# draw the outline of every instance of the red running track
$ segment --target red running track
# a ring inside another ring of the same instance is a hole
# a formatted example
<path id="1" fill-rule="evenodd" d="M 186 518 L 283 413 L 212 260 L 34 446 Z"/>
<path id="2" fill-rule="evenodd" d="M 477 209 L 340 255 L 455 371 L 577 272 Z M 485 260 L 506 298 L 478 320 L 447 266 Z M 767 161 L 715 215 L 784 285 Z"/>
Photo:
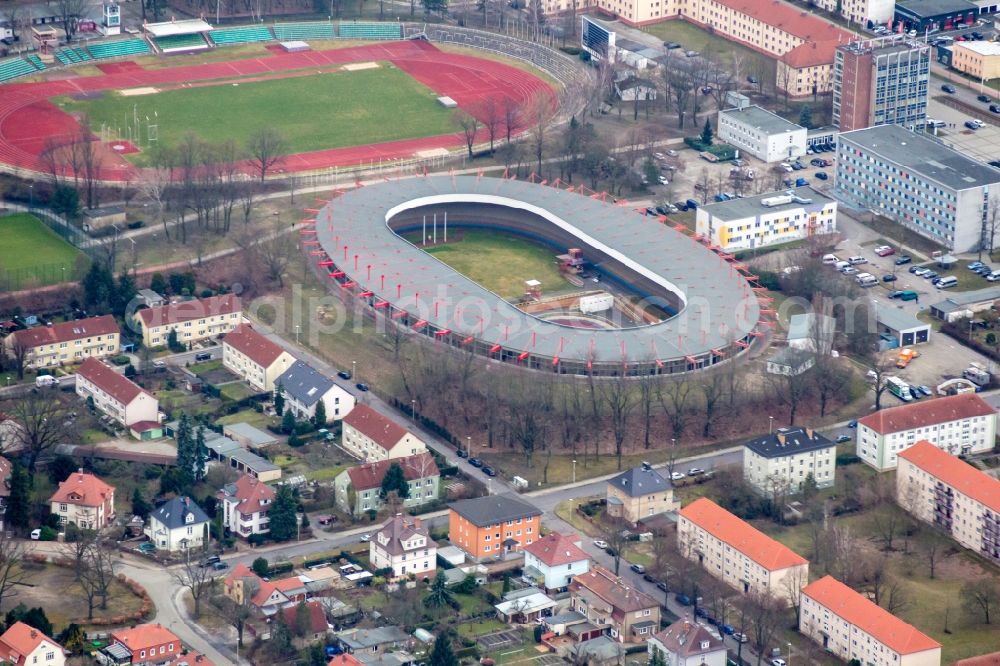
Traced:
<path id="1" fill-rule="evenodd" d="M 511 98 L 523 105 L 542 94 L 553 110 L 556 102 L 554 91 L 541 79 L 526 71 L 495 61 L 441 51 L 423 40 L 389 42 L 338 49 L 267 55 L 252 59 L 151 70 L 140 69 L 133 63 L 109 63 L 103 76 L 77 77 L 34 83 L 12 83 L 0 88 L 0 163 L 43 172 L 39 156 L 47 142 L 65 142 L 78 135 L 80 128 L 74 118 L 59 109 L 48 100 L 56 96 L 276 73 L 306 68 L 378 60 L 389 61 L 440 95 L 452 97 L 461 107 L 474 115 L 481 113 L 477 107 L 483 100 Z M 462 133 L 445 135 L 304 153 L 287 157 L 281 165 L 281 171 L 294 172 L 411 158 L 419 151 L 464 145 Z M 137 176 L 139 170 L 107 148 L 101 151 L 100 178 L 107 180 L 126 180 Z"/>

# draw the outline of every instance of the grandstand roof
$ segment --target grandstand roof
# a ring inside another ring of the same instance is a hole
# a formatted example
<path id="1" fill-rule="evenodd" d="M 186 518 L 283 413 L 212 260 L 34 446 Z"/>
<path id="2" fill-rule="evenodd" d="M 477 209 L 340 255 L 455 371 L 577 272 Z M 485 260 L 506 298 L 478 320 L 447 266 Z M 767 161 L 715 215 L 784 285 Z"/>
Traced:
<path id="1" fill-rule="evenodd" d="M 647 362 L 696 356 L 727 347 L 746 336 L 758 322 L 760 306 L 746 279 L 722 258 L 697 241 L 650 216 L 639 215 L 630 207 L 621 207 L 580 194 L 521 181 L 470 176 L 441 176 L 404 179 L 365 186 L 335 199 L 316 215 L 317 237 L 339 270 L 379 301 L 387 301 L 394 307 L 411 313 L 432 326 L 511 350 L 522 350 L 539 357 L 602 362 Z M 522 311 L 391 231 L 386 221 L 408 209 L 449 203 L 497 205 L 538 215 L 580 240 L 580 247 L 593 247 L 643 279 L 677 296 L 682 304 L 679 315 L 651 325 L 609 330 L 573 328 L 535 317 Z M 343 262 L 346 245 L 351 259 Z"/>
<path id="2" fill-rule="evenodd" d="M 213 27 L 205 21 L 200 19 L 186 19 L 188 20 L 173 21 L 154 23 L 148 23 L 143 26 L 145 31 L 155 37 L 163 37 L 177 35 L 183 35 L 200 33 L 213 31 Z"/>

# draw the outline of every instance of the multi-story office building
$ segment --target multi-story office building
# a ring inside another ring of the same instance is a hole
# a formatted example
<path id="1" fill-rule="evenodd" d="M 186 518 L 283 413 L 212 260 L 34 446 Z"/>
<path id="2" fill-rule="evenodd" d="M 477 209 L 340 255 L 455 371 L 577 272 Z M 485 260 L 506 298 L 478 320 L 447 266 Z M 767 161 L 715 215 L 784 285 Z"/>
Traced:
<path id="1" fill-rule="evenodd" d="M 995 443 L 997 412 L 991 405 L 974 393 L 965 393 L 881 410 L 859 419 L 857 427 L 857 456 L 880 472 L 897 468 L 898 455 L 920 440 L 930 440 L 938 447 L 951 453 L 964 455 L 991 450 Z"/>
<path id="2" fill-rule="evenodd" d="M 976 552 L 995 564 L 1000 564 L 1000 481 L 926 441 L 921 441 L 900 454 L 896 477 L 896 498 L 900 506 L 912 515 L 944 531 L 962 546 Z"/>
<path id="3" fill-rule="evenodd" d="M 677 527 L 677 543 L 681 555 L 702 565 L 706 572 L 745 594 L 751 591 L 768 595 L 787 603 L 808 580 L 808 561 L 784 545 L 769 537 L 707 498 L 699 498 L 680 511 Z"/>
<path id="4" fill-rule="evenodd" d="M 806 154 L 807 146 L 807 133 L 806 129 L 756 105 L 720 110 L 718 116 L 718 138 L 722 141 L 742 150 L 765 162 L 771 163 L 796 158 Z"/>
<path id="5" fill-rule="evenodd" d="M 1000 43 L 989 41 L 967 41 L 963 42 L 956 42 L 952 47 L 952 53 L 951 66 L 955 69 L 965 73 L 976 79 L 985 80 L 1000 78 Z"/>
<path id="6" fill-rule="evenodd" d="M 696 231 L 710 239 L 712 243 L 728 252 L 758 248 L 799 240 L 818 234 L 826 234 L 836 231 L 837 202 L 821 193 L 806 186 L 789 190 L 717 202 L 698 207 L 696 217 Z"/>
<path id="7" fill-rule="evenodd" d="M 894 35 L 882 38 L 855 41 L 838 47 L 835 53 L 833 76 L 833 123 L 843 132 L 886 124 L 895 124 L 914 129 L 923 128 L 926 118 L 930 63 L 930 46 L 905 35 Z"/>
<path id="8" fill-rule="evenodd" d="M 957 252 L 969 252 L 978 249 L 983 235 L 984 223 L 1000 203 L 1000 169 L 978 162 L 926 135 L 912 132 L 898 125 L 881 125 L 840 134 L 838 139 L 835 184 L 835 189 L 839 196 L 867 210 L 873 210 L 917 233 Z"/>
<path id="9" fill-rule="evenodd" d="M 840 16 L 852 23 L 857 23 L 862 26 L 870 21 L 876 24 L 886 24 L 893 16 L 895 5 L 895 0 L 817 0 L 816 5 L 829 12 L 839 12 Z"/>
<path id="10" fill-rule="evenodd" d="M 825 576 L 802 589 L 799 625 L 799 631 L 845 662 L 864 664 L 868 666 L 941 666 L 941 644 L 896 617 L 853 589 L 829 576 Z"/>

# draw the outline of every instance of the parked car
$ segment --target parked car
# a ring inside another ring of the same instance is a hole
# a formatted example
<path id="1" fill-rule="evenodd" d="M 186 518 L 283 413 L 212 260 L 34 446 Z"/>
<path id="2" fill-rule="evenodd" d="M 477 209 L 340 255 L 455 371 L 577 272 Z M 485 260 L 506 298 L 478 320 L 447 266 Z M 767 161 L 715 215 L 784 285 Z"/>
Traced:
<path id="1" fill-rule="evenodd" d="M 670 183 L 668 180 L 665 176 L 661 175 L 657 178 L 658 182 L 662 185 L 666 185 Z"/>
<path id="2" fill-rule="evenodd" d="M 990 104 L 989 109 L 992 113 L 996 113 L 1000 114 L 1000 105 L 994 104 Z"/>
<path id="3" fill-rule="evenodd" d="M 980 129 L 983 125 L 982 125 L 981 121 L 973 120 L 969 120 L 964 123 L 965 127 L 972 130 L 976 130 Z"/>
<path id="4" fill-rule="evenodd" d="M 704 474 L 704 469 L 696 467 L 688 469 L 687 474 L 689 477 L 693 477 L 698 476 Z"/>
<path id="5" fill-rule="evenodd" d="M 30 539 L 33 540 L 40 540 L 41 536 L 41 529 L 39 528 L 35 528 L 37 529 L 33 529 L 30 533 Z"/>
<path id="6" fill-rule="evenodd" d="M 365 543 L 369 542 L 371 538 L 371 534 L 369 533 L 370 534 L 365 534 L 361 535 L 360 540 L 361 542 Z"/>
<path id="7" fill-rule="evenodd" d="M 478 468 L 483 467 L 484 462 L 477 458 L 473 457 L 468 459 L 468 463 L 472 466 Z"/>
<path id="8" fill-rule="evenodd" d="M 875 252 L 878 256 L 882 257 L 889 256 L 895 254 L 895 249 L 890 246 L 884 245 L 875 247 Z"/>
<path id="9" fill-rule="evenodd" d="M 617 552 L 614 548 L 610 547 L 606 547 L 605 550 L 606 554 L 607 554 L 612 557 L 616 557 L 617 556 Z"/>
<path id="10" fill-rule="evenodd" d="M 723 635 L 733 635 L 735 632 L 734 626 L 724 623 L 719 625 L 719 628 Z"/>
<path id="11" fill-rule="evenodd" d="M 944 84 L 941 86 L 941 90 L 948 94 L 956 94 L 956 88 L 949 84 Z"/>
<path id="12" fill-rule="evenodd" d="M 973 261 L 967 265 L 967 269 L 971 271 L 975 272 L 982 268 L 985 264 L 980 261 Z"/>
<path id="13" fill-rule="evenodd" d="M 630 568 L 636 573 L 640 574 L 644 574 L 646 570 L 644 566 L 640 564 L 632 564 Z"/>
<path id="14" fill-rule="evenodd" d="M 988 103 L 992 102 L 992 99 L 988 96 L 984 94 L 982 94 L 977 96 L 977 100 L 981 102 Z"/>
<path id="15" fill-rule="evenodd" d="M 815 177 L 820 180 L 824 181 L 828 179 L 830 177 L 824 172 L 820 171 L 815 173 Z"/>
<path id="16" fill-rule="evenodd" d="M 928 386 L 924 385 L 919 385 L 917 388 L 923 395 L 929 397 L 933 395 L 932 391 Z"/>
<path id="17" fill-rule="evenodd" d="M 851 265 L 841 268 L 840 272 L 845 275 L 850 275 L 855 274 L 859 271 Z"/>
<path id="18" fill-rule="evenodd" d="M 656 583 L 656 587 L 660 590 L 664 592 L 667 592 L 669 588 L 665 582 L 660 581 Z"/>
<path id="19" fill-rule="evenodd" d="M 898 266 L 907 264 L 912 262 L 912 257 L 909 255 L 900 255 L 893 263 Z"/>
<path id="20" fill-rule="evenodd" d="M 210 352 L 199 352 L 195 354 L 195 361 L 199 361 L 198 362 L 211 360 L 212 356 Z"/>
<path id="21" fill-rule="evenodd" d="M 353 377 L 350 371 L 342 370 L 337 373 L 338 377 L 344 380 L 349 380 Z"/>
<path id="22" fill-rule="evenodd" d="M 910 273 L 911 273 L 919 277 L 924 277 L 928 273 L 932 271 L 924 267 L 915 266 L 910 269 Z"/>
<path id="23" fill-rule="evenodd" d="M 690 58 L 695 57 L 699 55 L 699 52 L 691 50 L 690 50 L 685 53 L 686 57 Z"/>
<path id="24" fill-rule="evenodd" d="M 747 82 L 751 84 L 757 84 L 760 82 L 759 81 L 756 77 L 752 75 L 748 75 L 747 78 Z"/>
<path id="25" fill-rule="evenodd" d="M 362 392 L 368 392 L 370 389 L 369 385 L 365 383 L 357 383 L 356 386 L 357 389 Z"/>
<path id="26" fill-rule="evenodd" d="M 887 274 L 882 277 L 882 281 L 888 283 L 893 282 L 897 280 L 896 276 L 892 274 Z"/>
<path id="27" fill-rule="evenodd" d="M 221 558 L 217 555 L 214 555 L 207 558 L 201 562 L 201 567 L 206 568 L 212 566 L 217 563 L 221 562 Z"/>
<path id="28" fill-rule="evenodd" d="M 676 602 L 681 605 L 685 606 L 689 606 L 692 602 L 690 598 L 683 594 L 679 594 L 675 596 Z"/>
<path id="29" fill-rule="evenodd" d="M 735 640 L 739 643 L 747 643 L 749 639 L 745 633 L 739 632 L 735 632 L 733 635 L 734 640 Z"/>
<path id="30" fill-rule="evenodd" d="M 925 269 L 925 271 L 921 277 L 930 280 L 934 280 L 938 278 L 939 274 L 933 270 Z"/>
<path id="31" fill-rule="evenodd" d="M 139 552 L 144 553 L 150 553 L 155 552 L 156 548 L 154 543 L 150 542 L 146 542 L 139 544 L 138 548 L 137 548 Z"/>
<path id="32" fill-rule="evenodd" d="M 468 451 L 460 448 L 455 451 L 458 458 L 467 458 L 469 455 Z"/>
<path id="33" fill-rule="evenodd" d="M 678 43 L 674 42 L 671 42 L 667 41 L 669 42 L 664 42 L 664 47 L 670 50 L 681 48 L 682 45 Z"/>
<path id="34" fill-rule="evenodd" d="M 155 360 L 152 365 L 156 368 L 162 368 L 166 367 L 166 362 L 162 360 Z"/>
<path id="35" fill-rule="evenodd" d="M 221 571 L 225 570 L 229 568 L 229 564 L 225 562 L 217 562 L 212 565 L 212 569 L 216 571 Z"/>
<path id="36" fill-rule="evenodd" d="M 493 468 L 488 466 L 482 467 L 482 471 L 486 476 L 491 477 L 497 477 L 497 472 Z"/>
<path id="37" fill-rule="evenodd" d="M 677 472 L 672 472 L 670 476 L 672 481 L 677 481 L 682 480 L 686 477 L 683 473 Z"/>
<path id="38" fill-rule="evenodd" d="M 924 397 L 922 392 L 918 388 L 914 386 L 909 386 L 909 392 L 913 399 L 918 400 L 922 399 Z"/>
<path id="39" fill-rule="evenodd" d="M 593 541 L 593 545 L 601 549 L 604 549 L 608 547 L 608 546 L 607 542 L 603 540 L 598 539 Z"/>
<path id="40" fill-rule="evenodd" d="M 773 658 L 770 663 L 771 663 L 771 666 L 787 666 L 787 664 L 785 660 L 781 658 Z"/>
<path id="41" fill-rule="evenodd" d="M 851 437 L 847 435 L 839 435 L 836 439 L 836 443 L 843 443 L 847 442 L 851 440 Z"/>

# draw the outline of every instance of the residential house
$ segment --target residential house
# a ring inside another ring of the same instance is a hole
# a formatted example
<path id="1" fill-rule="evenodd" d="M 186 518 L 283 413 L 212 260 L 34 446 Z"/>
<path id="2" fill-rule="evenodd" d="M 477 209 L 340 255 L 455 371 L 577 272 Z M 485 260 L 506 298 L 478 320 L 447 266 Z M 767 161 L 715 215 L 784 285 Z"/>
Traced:
<path id="1" fill-rule="evenodd" d="M 180 639 L 168 629 L 160 624 L 143 624 L 134 627 L 112 630 L 110 640 L 111 644 L 120 644 L 131 652 L 131 663 L 135 666 L 141 664 L 160 664 L 170 660 L 183 649 Z"/>
<path id="2" fill-rule="evenodd" d="M 858 420 L 857 433 L 857 456 L 880 472 L 896 468 L 899 453 L 921 440 L 927 440 L 953 455 L 967 455 L 991 450 L 995 445 L 997 411 L 976 393 L 956 394 L 880 410 Z"/>
<path id="3" fill-rule="evenodd" d="M 48 636 L 23 622 L 19 621 L 9 627 L 0 637 L 0 662 L 16 665 L 45 666 L 64 666 L 67 661 L 63 647 Z"/>
<path id="4" fill-rule="evenodd" d="M 246 539 L 255 534 L 266 534 L 269 530 L 268 510 L 276 495 L 273 489 L 252 475 L 245 474 L 234 483 L 228 484 L 220 491 L 223 508 L 223 526 L 233 534 Z"/>
<path id="5" fill-rule="evenodd" d="M 21 449 L 26 433 L 25 428 L 13 418 L 10 415 L 0 412 L 0 450 L 7 452 L 13 452 Z"/>
<path id="6" fill-rule="evenodd" d="M 896 500 L 900 507 L 915 517 L 942 530 L 962 546 L 977 553 L 994 564 L 1000 564 L 1000 481 L 926 441 L 921 441 L 899 454 L 896 475 Z"/>
<path id="7" fill-rule="evenodd" d="M 23 354 L 25 367 L 31 369 L 47 368 L 78 363 L 89 357 L 102 358 L 117 355 L 120 350 L 120 329 L 112 314 L 16 331 L 4 340 L 9 353 L 15 358 L 19 353 Z"/>
<path id="8" fill-rule="evenodd" d="M 787 603 L 808 580 L 808 561 L 781 543 L 769 537 L 707 498 L 699 498 L 680 511 L 677 532 L 678 549 L 682 555 L 701 564 L 708 573 L 744 593 L 752 591 L 769 595 L 776 599 Z"/>
<path id="9" fill-rule="evenodd" d="M 505 595 L 503 600 L 495 605 L 499 619 L 503 622 L 509 624 L 522 624 L 535 623 L 550 613 L 559 604 L 554 600 L 536 588 L 526 588 L 518 590 L 514 590 Z"/>
<path id="10" fill-rule="evenodd" d="M 302 642 L 309 643 L 324 640 L 330 627 L 327 622 L 323 606 L 317 601 L 304 601 L 299 603 L 304 606 L 308 623 L 302 636 L 300 636 Z M 298 626 L 299 618 L 299 604 L 284 607 L 281 612 L 288 627 L 292 627 L 294 632 L 298 633 L 303 630 Z"/>
<path id="11" fill-rule="evenodd" d="M 209 518 L 199 506 L 187 496 L 172 498 L 158 507 L 149 515 L 149 523 L 145 529 L 145 534 L 155 545 L 157 549 L 175 552 L 207 546 L 210 540 Z"/>
<path id="12" fill-rule="evenodd" d="M 379 511 L 382 507 L 381 484 L 391 464 L 398 464 L 402 468 L 409 487 L 408 496 L 403 502 L 403 506 L 408 509 L 430 503 L 438 500 L 440 473 L 434 458 L 430 452 L 425 451 L 414 456 L 359 464 L 342 471 L 334 480 L 336 505 L 343 511 L 357 517 L 369 511 Z"/>
<path id="13" fill-rule="evenodd" d="M 254 330 L 249 324 L 241 324 L 227 334 L 223 342 L 223 365 L 237 375 L 257 391 L 272 392 L 279 376 L 283 373 L 295 362 L 295 358 L 277 344 Z"/>
<path id="14" fill-rule="evenodd" d="M 196 342 L 228 333 L 237 327 L 241 322 L 242 305 L 239 297 L 233 294 L 225 294 L 202 299 L 184 300 L 165 305 L 143 309 L 135 313 L 134 320 L 140 327 L 144 346 L 148 348 L 162 347 L 167 345 L 170 331 L 176 331 L 177 343 L 189 347 Z"/>
<path id="15" fill-rule="evenodd" d="M 571 608 L 585 616 L 592 625 L 609 629 L 611 638 L 619 642 L 644 642 L 657 630 L 660 620 L 660 603 L 600 565 L 595 565 L 586 573 L 574 577 L 570 584 Z"/>
<path id="16" fill-rule="evenodd" d="M 468 554 L 472 559 L 499 558 L 510 553 L 518 552 L 539 538 L 541 511 L 529 502 L 512 494 L 507 493 L 458 501 L 449 505 L 449 540 Z"/>
<path id="17" fill-rule="evenodd" d="M 799 631 L 840 659 L 875 666 L 941 666 L 941 644 L 896 617 L 870 600 L 867 596 L 859 593 L 830 576 L 825 576 L 802 589 L 799 618 Z"/>
<path id="18" fill-rule="evenodd" d="M 703 625 L 686 618 L 681 618 L 663 630 L 653 635 L 647 643 L 650 659 L 658 652 L 666 666 L 727 666 L 727 648 L 719 634 Z"/>
<path id="19" fill-rule="evenodd" d="M 342 631 L 337 633 L 338 641 L 347 653 L 354 655 L 377 655 L 384 654 L 396 648 L 409 645 L 412 639 L 404 630 L 397 626 L 390 625 L 371 629 L 363 629 L 355 628 Z"/>
<path id="20" fill-rule="evenodd" d="M 755 438 L 746 443 L 743 458 L 744 479 L 758 492 L 766 496 L 801 492 L 807 479 L 811 477 L 819 489 L 834 485 L 836 462 L 836 444 L 812 428 L 800 427 L 780 428 L 773 433 Z"/>
<path id="21" fill-rule="evenodd" d="M 369 559 L 375 569 L 392 569 L 395 578 L 413 575 L 422 578 L 432 577 L 436 568 L 437 544 L 431 537 L 428 529 L 422 525 L 421 519 L 398 514 L 387 522 L 373 536 L 369 542 Z"/>
<path id="22" fill-rule="evenodd" d="M 425 443 L 404 427 L 365 404 L 357 404 L 342 421 L 342 446 L 350 453 L 359 457 L 362 461 L 371 462 L 401 458 L 415 455 L 426 451 Z"/>
<path id="23" fill-rule="evenodd" d="M 76 376 L 76 394 L 85 399 L 92 399 L 96 409 L 124 426 L 133 426 L 146 423 L 159 424 L 159 415 L 158 400 L 151 394 L 130 380 L 95 358 L 87 358 L 78 368 Z"/>
<path id="24" fill-rule="evenodd" d="M 236 565 L 223 581 L 223 594 L 237 604 L 246 603 L 262 616 L 270 617 L 282 609 L 308 599 L 309 595 L 304 582 L 297 576 L 279 580 L 267 581 L 261 578 L 244 564 L 240 563 Z"/>
<path id="25" fill-rule="evenodd" d="M 277 380 L 285 396 L 285 409 L 291 410 L 298 420 L 311 420 L 315 414 L 317 404 L 322 400 L 328 422 L 343 419 L 355 406 L 355 397 L 331 378 L 321 373 L 300 359 L 293 364 Z"/>
<path id="26" fill-rule="evenodd" d="M 65 525 L 71 523 L 82 529 L 99 530 L 109 526 L 115 517 L 114 501 L 115 497 L 115 488 L 91 473 L 85 472 L 81 468 L 62 482 L 49 500 L 51 513 L 59 517 L 61 524 Z"/>
<path id="27" fill-rule="evenodd" d="M 557 532 L 552 532 L 524 547 L 525 558 L 522 577 L 527 581 L 549 591 L 561 590 L 568 587 L 572 577 L 590 571 L 591 557 L 581 549 L 579 535 L 564 535 Z"/>
<path id="28" fill-rule="evenodd" d="M 607 511 L 609 516 L 623 519 L 634 525 L 644 518 L 680 509 L 680 502 L 675 500 L 671 483 L 658 472 L 648 463 L 643 462 L 641 466 L 628 470 L 609 480 L 606 487 Z"/>

